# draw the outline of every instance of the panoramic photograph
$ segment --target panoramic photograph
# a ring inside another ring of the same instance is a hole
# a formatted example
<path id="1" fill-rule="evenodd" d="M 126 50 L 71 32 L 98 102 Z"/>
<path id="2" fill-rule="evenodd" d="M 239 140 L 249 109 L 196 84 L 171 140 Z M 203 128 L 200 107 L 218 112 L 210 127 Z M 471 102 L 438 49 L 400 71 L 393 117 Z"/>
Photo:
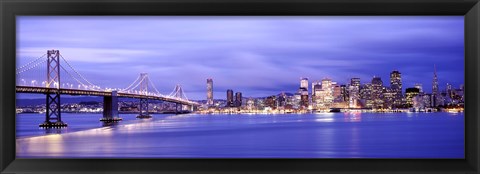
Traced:
<path id="1" fill-rule="evenodd" d="M 465 159 L 464 80 L 464 16 L 16 16 L 16 158 L 377 158 L 400 159 L 405 158 L 452 159 Z"/>

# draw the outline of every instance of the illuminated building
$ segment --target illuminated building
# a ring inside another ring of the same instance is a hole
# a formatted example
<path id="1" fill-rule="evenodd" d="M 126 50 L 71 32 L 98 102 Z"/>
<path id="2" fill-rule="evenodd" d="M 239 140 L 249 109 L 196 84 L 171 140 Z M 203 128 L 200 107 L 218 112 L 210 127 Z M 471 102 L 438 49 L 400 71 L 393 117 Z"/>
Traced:
<path id="1" fill-rule="evenodd" d="M 359 106 L 360 94 L 359 95 L 360 85 L 360 78 L 352 78 L 351 81 L 348 91 L 349 95 L 349 107 L 354 108 L 358 108 Z"/>
<path id="2" fill-rule="evenodd" d="M 312 82 L 312 90 L 311 94 L 312 92 L 311 98 L 313 107 L 316 108 L 316 102 L 317 96 L 315 95 L 316 93 L 316 91 L 321 90 L 321 83 L 317 81 L 316 82 Z"/>
<path id="3" fill-rule="evenodd" d="M 402 93 L 402 81 L 401 74 L 399 71 L 395 70 L 390 73 L 390 87 L 391 91 L 388 91 L 394 93 L 395 96 L 393 101 L 395 106 L 400 106 L 402 103 L 403 94 Z"/>
<path id="4" fill-rule="evenodd" d="M 213 81 L 210 77 L 208 80 L 207 78 L 207 104 L 208 106 L 212 106 L 214 104 L 213 95 Z"/>
<path id="5" fill-rule="evenodd" d="M 322 106 L 323 100 L 323 89 L 320 87 L 319 88 L 315 88 L 315 90 L 314 90 L 312 95 L 314 95 L 311 97 L 315 99 L 312 99 L 313 103 L 313 107 L 316 109 L 321 108 L 319 107 L 324 107 Z M 317 85 L 320 86 L 321 86 L 322 85 Z"/>
<path id="6" fill-rule="evenodd" d="M 297 109 L 300 108 L 301 100 L 301 94 L 302 93 L 298 92 L 294 94 L 294 96 L 292 100 L 292 104 L 293 108 Z"/>
<path id="7" fill-rule="evenodd" d="M 255 104 L 255 100 L 251 98 L 249 98 L 246 103 L 247 104 L 247 108 L 248 110 L 252 110 L 256 109 Z"/>
<path id="8" fill-rule="evenodd" d="M 426 108 L 430 108 L 432 106 L 431 99 L 432 95 L 430 94 L 424 94 L 423 97 L 424 107 Z"/>
<path id="9" fill-rule="evenodd" d="M 329 79 L 326 78 L 322 80 L 320 88 L 319 89 L 317 84 L 317 86 L 313 92 L 314 98 L 315 96 L 314 102 L 315 100 L 314 107 L 316 109 L 329 109 L 332 104 L 334 99 L 333 94 L 333 88 L 332 84 L 336 83 L 334 82 L 333 82 Z"/>
<path id="10" fill-rule="evenodd" d="M 259 109 L 261 110 L 264 109 L 265 105 L 265 100 L 261 98 L 257 98 L 254 103 L 255 103 L 255 104 L 258 110 Z"/>
<path id="11" fill-rule="evenodd" d="M 384 92 L 383 82 L 380 77 L 378 77 L 374 76 L 371 82 L 372 84 L 372 95 L 371 99 L 373 100 L 373 104 L 372 108 L 383 108 L 383 90 Z"/>
<path id="12" fill-rule="evenodd" d="M 422 84 L 418 83 L 414 84 L 414 87 L 418 89 L 419 89 L 420 93 L 423 93 L 423 88 Z"/>
<path id="13" fill-rule="evenodd" d="M 232 107 L 234 106 L 233 91 L 234 90 L 228 89 L 227 92 L 227 101 L 226 106 L 228 107 Z"/>
<path id="14" fill-rule="evenodd" d="M 440 95 L 438 89 L 438 79 L 436 71 L 436 67 L 434 64 L 434 74 L 432 82 L 432 103 L 434 107 L 438 106 L 440 102 L 439 103 Z"/>
<path id="15" fill-rule="evenodd" d="M 459 89 L 454 90 L 456 91 L 455 95 L 456 93 L 456 99 L 459 100 L 460 103 L 464 103 L 464 86 L 462 83 L 459 88 Z"/>
<path id="16" fill-rule="evenodd" d="M 374 103 L 373 98 L 372 100 L 373 95 L 372 90 L 373 92 L 373 87 L 371 83 L 367 83 L 363 85 L 361 85 L 360 90 L 360 99 L 365 102 L 362 103 L 364 103 L 364 107 L 368 108 L 372 108 Z"/>
<path id="17" fill-rule="evenodd" d="M 341 95 L 343 99 L 343 102 L 345 102 L 349 100 L 348 89 L 346 85 L 342 85 L 340 86 L 341 90 Z"/>
<path id="18" fill-rule="evenodd" d="M 300 88 L 299 88 L 298 92 L 300 95 L 300 101 L 299 105 L 304 107 L 308 107 L 309 103 L 309 99 L 308 82 L 308 78 L 301 78 L 300 84 Z"/>
<path id="19" fill-rule="evenodd" d="M 342 89 L 340 85 L 336 84 L 333 87 L 333 94 L 334 102 L 343 102 L 344 100 L 342 94 Z"/>
<path id="20" fill-rule="evenodd" d="M 333 90 L 332 81 L 329 79 L 323 79 L 322 82 L 322 90 L 324 91 L 323 95 L 323 101 L 327 106 L 331 104 L 332 103 L 334 99 L 333 94 Z"/>
<path id="21" fill-rule="evenodd" d="M 307 106 L 308 108 L 309 102 L 308 92 L 307 90 L 303 90 L 302 92 L 301 90 L 300 106 L 302 106 L 306 108 Z"/>
<path id="22" fill-rule="evenodd" d="M 396 108 L 394 106 L 395 101 L 397 101 L 396 96 L 397 98 L 397 92 L 392 90 L 391 88 L 385 88 L 384 93 L 383 91 L 384 108 L 390 108 L 388 109 Z"/>
<path id="23" fill-rule="evenodd" d="M 240 92 L 236 92 L 235 95 L 235 107 L 241 107 L 242 105 L 242 93 Z"/>
<path id="24" fill-rule="evenodd" d="M 450 98 L 454 98 L 454 90 L 452 90 L 452 85 L 448 83 L 447 82 L 446 89 L 447 94 Z"/>
<path id="25" fill-rule="evenodd" d="M 358 88 L 361 84 L 360 83 L 360 78 L 351 78 L 351 82 L 350 85 L 353 86 L 358 86 Z"/>
<path id="26" fill-rule="evenodd" d="M 318 89 L 321 89 L 321 83 L 317 81 L 316 82 L 312 82 L 312 95 L 314 95 L 314 91 Z"/>
<path id="27" fill-rule="evenodd" d="M 309 90 L 308 85 L 308 78 L 301 78 L 300 84 L 300 88 L 303 88 L 308 91 Z"/>
<path id="28" fill-rule="evenodd" d="M 412 106 L 415 110 L 416 111 L 421 111 L 425 109 L 426 107 L 426 102 L 424 101 L 424 97 L 425 95 L 419 92 L 419 94 L 413 97 L 412 100 Z"/>
<path id="29" fill-rule="evenodd" d="M 281 92 L 283 93 L 279 94 L 277 101 L 277 105 L 278 107 L 282 107 L 286 105 L 287 103 L 287 97 L 285 93 L 286 92 Z"/>
<path id="30" fill-rule="evenodd" d="M 406 91 L 406 101 L 407 107 L 412 107 L 413 105 L 413 98 L 419 94 L 419 89 L 417 88 L 407 88 Z"/>
<path id="31" fill-rule="evenodd" d="M 447 99 L 447 94 L 445 89 L 444 91 L 440 92 L 440 93 L 437 97 L 436 104 L 437 102 L 437 106 L 442 106 L 448 103 L 446 103 Z"/>
<path id="32" fill-rule="evenodd" d="M 275 95 L 271 96 L 268 96 L 265 100 L 265 105 L 266 107 L 270 107 L 272 109 L 276 109 L 277 107 L 277 101 L 276 101 L 277 99 Z"/>

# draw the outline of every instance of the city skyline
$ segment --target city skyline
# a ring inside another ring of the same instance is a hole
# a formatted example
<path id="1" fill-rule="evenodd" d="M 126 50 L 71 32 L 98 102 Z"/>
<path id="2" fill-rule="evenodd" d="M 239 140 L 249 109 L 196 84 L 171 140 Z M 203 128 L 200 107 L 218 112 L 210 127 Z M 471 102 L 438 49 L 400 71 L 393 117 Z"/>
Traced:
<path id="1" fill-rule="evenodd" d="M 23 62 L 28 62 L 52 48 L 58 49 L 86 76 L 99 86 L 118 87 L 125 87 L 141 72 L 147 72 L 161 92 L 167 93 L 177 84 L 182 84 L 189 98 L 196 100 L 206 100 L 205 80 L 209 78 L 213 79 L 213 99 L 225 99 L 225 90 L 230 89 L 241 92 L 245 96 L 260 97 L 286 92 L 295 93 L 299 86 L 298 80 L 302 77 L 308 77 L 311 82 L 328 78 L 341 84 L 347 84 L 352 77 L 359 77 L 362 84 L 370 82 L 373 76 L 381 77 L 387 87 L 391 70 L 399 70 L 402 74 L 403 91 L 417 83 L 423 84 L 423 91 L 431 92 L 434 64 L 436 65 L 439 87 L 440 91 L 445 89 L 448 82 L 457 88 L 464 83 L 463 42 L 463 17 L 452 16 L 434 17 L 246 17 L 24 17 L 18 17 L 18 49 L 17 66 L 21 66 Z M 52 28 L 51 25 L 66 26 L 68 30 Z M 45 37 L 54 33 L 54 38 Z M 133 25 L 125 26 L 125 22 Z M 107 71 L 120 69 L 123 71 Z M 196 30 L 189 27 L 196 26 Z"/>

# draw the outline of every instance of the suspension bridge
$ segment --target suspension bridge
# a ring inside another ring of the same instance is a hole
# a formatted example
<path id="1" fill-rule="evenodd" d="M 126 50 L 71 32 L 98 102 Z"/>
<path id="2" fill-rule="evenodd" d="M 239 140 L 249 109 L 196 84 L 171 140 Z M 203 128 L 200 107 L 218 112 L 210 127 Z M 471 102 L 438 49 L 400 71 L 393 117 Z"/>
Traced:
<path id="1" fill-rule="evenodd" d="M 184 105 L 189 111 L 193 111 L 199 104 L 188 99 L 181 86 L 176 84 L 173 91 L 167 95 L 160 93 L 152 82 L 151 82 L 147 73 L 141 73 L 130 85 L 125 88 L 113 88 L 101 87 L 92 83 L 75 69 L 61 54 L 59 50 L 48 50 L 47 53 L 21 66 L 16 69 L 16 93 L 37 93 L 46 95 L 46 103 L 45 122 L 38 125 L 41 127 L 65 127 L 68 125 L 61 119 L 61 104 L 60 100 L 62 95 L 76 95 L 99 96 L 103 97 L 103 116 L 99 121 L 110 122 L 114 122 L 122 120 L 118 114 L 118 98 L 132 98 L 139 99 L 139 114 L 136 118 L 149 118 L 153 117 L 149 113 L 149 100 L 157 100 L 175 103 L 177 113 L 183 112 Z"/>

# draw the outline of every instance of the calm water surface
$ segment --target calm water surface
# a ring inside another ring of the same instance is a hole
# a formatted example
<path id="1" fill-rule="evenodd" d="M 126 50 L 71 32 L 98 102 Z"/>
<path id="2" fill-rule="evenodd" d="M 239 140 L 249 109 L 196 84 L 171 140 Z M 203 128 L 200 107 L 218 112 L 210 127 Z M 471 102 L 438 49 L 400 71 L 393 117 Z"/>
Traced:
<path id="1" fill-rule="evenodd" d="M 104 158 L 263 158 L 464 158 L 464 113 L 355 113 L 323 113 L 325 114 L 239 115 L 201 115 L 197 114 L 177 115 L 154 115 L 153 119 L 141 120 L 135 119 L 135 114 L 125 114 L 120 116 L 125 119 L 118 124 L 107 126 L 100 122 L 101 114 L 63 114 L 62 119 L 69 124 L 69 128 L 58 130 L 46 130 L 38 128 L 38 124 L 44 120 L 44 114 L 18 114 L 17 119 L 17 157 L 22 158 L 54 157 L 63 158 L 83 158 L 87 157 Z"/>

